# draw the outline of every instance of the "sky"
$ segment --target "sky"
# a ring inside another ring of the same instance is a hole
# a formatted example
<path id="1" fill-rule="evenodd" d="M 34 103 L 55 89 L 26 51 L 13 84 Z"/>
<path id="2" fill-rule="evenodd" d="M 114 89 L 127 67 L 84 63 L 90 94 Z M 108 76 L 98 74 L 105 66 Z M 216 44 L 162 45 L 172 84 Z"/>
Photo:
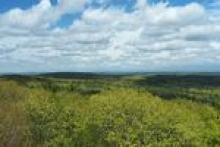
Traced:
<path id="1" fill-rule="evenodd" d="M 168 71 L 172 72 L 181 71 L 198 72 L 202 71 L 207 72 L 220 71 L 220 0 L 0 0 L 0 73 L 17 72 L 58 72 L 62 71 L 77 72 L 156 72 Z"/>

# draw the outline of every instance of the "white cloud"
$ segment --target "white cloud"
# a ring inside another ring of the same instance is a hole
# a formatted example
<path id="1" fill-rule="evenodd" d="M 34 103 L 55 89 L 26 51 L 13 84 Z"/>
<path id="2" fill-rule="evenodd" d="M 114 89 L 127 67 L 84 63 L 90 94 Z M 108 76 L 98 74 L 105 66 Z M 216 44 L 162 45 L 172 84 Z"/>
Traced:
<path id="1" fill-rule="evenodd" d="M 18 8 L 10 10 L 10 11 L 2 15 L 0 15 L 0 24 L 3 25 L 9 25 L 15 27 L 21 27 L 19 26 L 26 27 L 31 27 L 38 26 L 44 23 L 47 20 L 44 20 L 44 15 L 48 13 L 50 8 L 51 8 L 51 5 L 49 0 L 42 0 L 38 5 L 33 7 L 29 10 L 22 10 Z"/>
<path id="2" fill-rule="evenodd" d="M 58 11 L 62 12 L 63 13 L 69 13 L 73 12 L 77 10 L 79 10 L 85 5 L 86 1 L 87 0 L 58 0 Z"/>
<path id="3" fill-rule="evenodd" d="M 107 70 L 111 69 L 116 70 L 165 70 L 178 69 L 189 65 L 189 69 L 196 68 L 197 63 L 203 63 L 220 65 L 219 57 L 220 55 L 220 48 L 219 44 L 220 38 L 220 16 L 213 15 L 202 6 L 196 3 L 192 3 L 185 6 L 170 6 L 167 4 L 161 3 L 152 6 L 147 4 L 144 0 L 138 0 L 133 12 L 127 12 L 123 9 L 112 7 L 107 9 L 101 8 L 90 8 L 85 9 L 80 19 L 76 20 L 70 27 L 64 29 L 57 27 L 51 30 L 45 29 L 50 23 L 59 19 L 63 14 L 70 13 L 81 10 L 86 1 L 76 0 L 61 0 L 57 6 L 51 6 L 48 0 L 44 0 L 29 10 L 14 9 L 0 16 L 0 63 L 6 62 L 10 60 L 11 65 L 17 64 L 21 67 L 31 69 L 29 65 L 38 65 L 38 70 L 81 70 L 88 71 Z"/>
<path id="4" fill-rule="evenodd" d="M 0 25 L 7 26 L 17 27 L 26 28 L 32 28 L 36 29 L 41 27 L 46 28 L 52 23 L 59 19 L 62 15 L 73 12 L 78 11 L 84 6 L 85 2 L 84 0 L 59 0 L 57 6 L 52 6 L 50 2 L 50 0 L 41 0 L 40 3 L 30 9 L 26 10 L 21 10 L 23 9 L 17 8 L 13 9 L 3 14 L 0 14 Z"/>
<path id="5" fill-rule="evenodd" d="M 146 0 L 137 0 L 135 8 L 139 10 L 143 10 L 147 8 L 148 6 Z"/>

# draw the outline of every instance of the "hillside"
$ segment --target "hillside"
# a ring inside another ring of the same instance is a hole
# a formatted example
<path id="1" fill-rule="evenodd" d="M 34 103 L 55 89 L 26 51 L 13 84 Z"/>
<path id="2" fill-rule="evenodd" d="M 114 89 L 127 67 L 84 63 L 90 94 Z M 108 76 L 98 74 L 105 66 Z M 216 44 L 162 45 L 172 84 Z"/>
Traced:
<path id="1" fill-rule="evenodd" d="M 82 73 L 55 73 L 53 74 L 27 75 L 15 75 L 1 76 L 0 81 L 0 146 L 34 146 L 38 147 L 57 146 L 110 146 L 114 147 L 119 146 L 202 146 L 220 146 L 220 76 L 216 75 L 142 75 L 138 74 L 118 75 L 114 75 Z"/>

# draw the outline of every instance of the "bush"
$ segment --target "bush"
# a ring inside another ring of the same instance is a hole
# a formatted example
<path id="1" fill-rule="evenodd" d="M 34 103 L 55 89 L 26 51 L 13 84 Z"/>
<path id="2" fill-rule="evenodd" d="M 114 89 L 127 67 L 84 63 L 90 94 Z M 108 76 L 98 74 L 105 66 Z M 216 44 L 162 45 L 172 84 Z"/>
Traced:
<path id="1" fill-rule="evenodd" d="M 55 86 L 60 88 L 54 90 L 52 80 L 47 88 L 39 86 L 40 82 L 35 83 L 31 82 L 32 88 L 24 87 L 13 82 L 0 80 L 0 146 L 78 146 L 83 147 L 92 146 L 107 146 L 111 147 L 120 146 L 212 146 L 220 146 L 220 112 L 218 107 L 213 107 L 204 103 L 198 103 L 197 100 L 181 100 L 186 91 L 178 91 L 179 95 L 175 95 L 176 99 L 168 100 L 162 99 L 136 87 L 132 87 L 131 81 L 127 86 L 125 81 L 113 81 L 109 84 L 105 80 L 102 84 L 100 81 L 92 86 L 92 81 L 77 81 L 77 83 L 66 81 L 56 82 Z M 208 90 L 192 89 L 191 87 L 189 95 L 199 100 L 201 96 L 207 96 L 210 94 L 219 96 L 219 91 L 216 87 L 213 91 Z M 168 92 L 168 96 L 171 89 L 160 90 L 158 87 L 157 91 Z M 215 101 L 219 102 L 216 97 Z M 177 97 L 181 95 L 181 99 Z"/>
<path id="2" fill-rule="evenodd" d="M 168 102 L 155 97 L 148 93 L 127 89 L 118 89 L 113 91 L 105 92 L 92 96 L 83 106 L 61 107 L 51 98 L 47 99 L 38 99 L 28 104 L 27 110 L 31 128 L 32 137 L 35 142 L 41 145 L 76 146 L 202 146 L 210 146 L 219 144 L 219 120 L 217 119 L 218 113 L 213 108 L 206 106 L 202 106 L 194 103 L 182 101 L 172 102 Z"/>

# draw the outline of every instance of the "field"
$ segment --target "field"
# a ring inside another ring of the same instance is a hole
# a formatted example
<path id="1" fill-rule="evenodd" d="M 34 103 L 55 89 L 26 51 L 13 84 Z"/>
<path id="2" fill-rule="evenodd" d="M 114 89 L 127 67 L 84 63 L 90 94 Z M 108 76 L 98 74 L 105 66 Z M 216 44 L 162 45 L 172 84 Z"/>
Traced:
<path id="1" fill-rule="evenodd" d="M 19 75 L 1 76 L 0 81 L 0 147 L 75 147 L 142 147 L 146 146 L 159 147 L 216 147 L 220 147 L 220 76 L 216 75 L 140 75 L 136 74 L 124 75 L 115 75 L 84 73 L 66 73 L 54 74 L 33 75 Z"/>

